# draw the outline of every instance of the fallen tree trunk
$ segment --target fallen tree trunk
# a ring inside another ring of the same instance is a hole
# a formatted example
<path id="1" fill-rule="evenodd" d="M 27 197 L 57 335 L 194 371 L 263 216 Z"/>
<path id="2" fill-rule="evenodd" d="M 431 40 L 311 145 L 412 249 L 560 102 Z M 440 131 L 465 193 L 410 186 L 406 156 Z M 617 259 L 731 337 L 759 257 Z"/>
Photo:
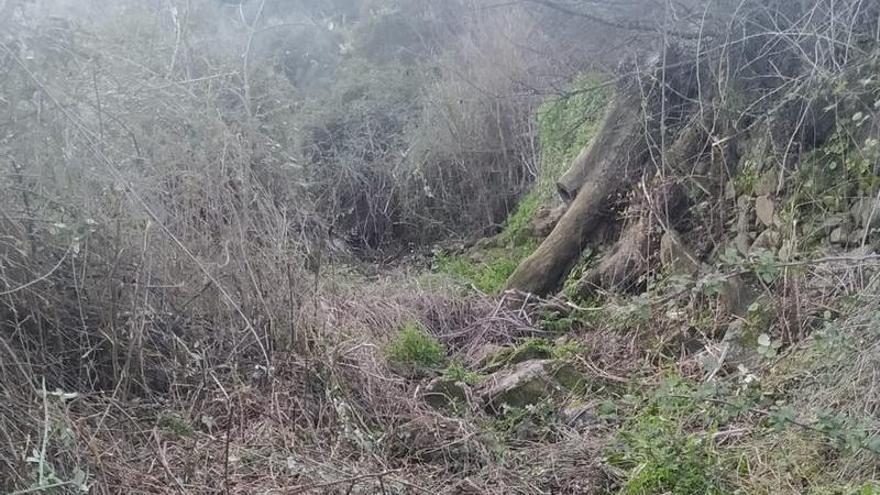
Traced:
<path id="1" fill-rule="evenodd" d="M 595 141 L 591 141 L 588 145 L 583 148 L 563 175 L 557 180 L 556 185 L 557 191 L 561 199 L 568 205 L 574 200 L 582 186 L 586 181 L 589 174 L 591 157 L 594 157 L 593 149 Z M 604 118 L 603 122 L 612 117 L 611 115 L 615 107 L 610 104 Z"/>
<path id="2" fill-rule="evenodd" d="M 578 259 L 590 234 L 595 231 L 601 222 L 601 217 L 608 212 L 608 204 L 615 195 L 625 190 L 641 174 L 648 159 L 649 150 L 645 135 L 645 126 L 641 112 L 641 96 L 638 91 L 630 90 L 616 96 L 597 136 L 580 159 L 590 166 L 584 166 L 585 174 L 583 182 L 570 206 L 555 228 L 534 253 L 518 266 L 507 282 L 506 289 L 543 295 L 553 292 Z"/>
<path id="3" fill-rule="evenodd" d="M 681 56 L 674 47 L 668 47 L 664 57 L 656 56 L 649 63 L 650 71 L 643 73 L 641 78 L 628 78 L 618 90 L 610 105 L 598 134 L 574 162 L 572 167 L 559 182 L 558 189 L 563 198 L 574 196 L 569 207 L 554 229 L 534 253 L 521 263 L 507 281 L 506 289 L 543 296 L 555 291 L 577 261 L 591 236 L 604 224 L 604 219 L 618 201 L 643 174 L 651 160 L 652 146 L 661 142 L 660 131 L 664 123 L 667 128 L 676 127 L 687 119 L 692 112 L 695 99 L 695 65 L 681 62 Z"/>

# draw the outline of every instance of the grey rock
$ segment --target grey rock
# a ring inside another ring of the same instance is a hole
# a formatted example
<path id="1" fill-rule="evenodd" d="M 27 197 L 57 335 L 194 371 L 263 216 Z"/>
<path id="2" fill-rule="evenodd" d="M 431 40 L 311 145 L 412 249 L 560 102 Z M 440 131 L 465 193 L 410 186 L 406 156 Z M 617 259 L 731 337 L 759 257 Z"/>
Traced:
<path id="1" fill-rule="evenodd" d="M 529 222 L 528 227 L 529 234 L 534 237 L 543 238 L 549 235 L 555 227 L 559 220 L 564 214 L 567 208 L 566 205 L 560 205 L 554 208 L 543 206 L 539 207 Z"/>
<path id="2" fill-rule="evenodd" d="M 847 245 L 852 246 L 861 246 L 863 241 L 865 241 L 864 234 L 864 229 L 855 229 L 849 233 L 847 240 Z M 870 243 L 870 238 L 866 244 L 866 245 Z"/>
<path id="3" fill-rule="evenodd" d="M 724 195 L 725 199 L 730 200 L 735 200 L 737 191 L 736 192 L 736 187 L 734 181 L 727 181 L 724 188 Z"/>
<path id="4" fill-rule="evenodd" d="M 822 222 L 821 227 L 826 235 L 828 234 L 838 227 L 849 226 L 850 224 L 849 216 L 845 214 L 839 214 L 826 217 Z"/>
<path id="5" fill-rule="evenodd" d="M 430 415 L 425 415 L 413 419 L 396 428 L 388 438 L 391 453 L 397 456 L 415 458 L 425 462 L 447 462 L 451 460 L 463 462 L 480 462 L 484 449 L 482 439 L 478 436 L 467 434 L 466 424 L 458 420 Z"/>
<path id="6" fill-rule="evenodd" d="M 833 229 L 828 238 L 831 243 L 837 245 L 844 245 L 848 243 L 849 233 L 850 233 L 847 227 L 843 226 L 840 226 Z"/>
<path id="7" fill-rule="evenodd" d="M 486 372 L 494 372 L 504 367 L 521 363 L 527 361 L 549 359 L 553 356 L 549 346 L 524 344 L 516 347 L 503 347 L 487 359 L 481 369 Z"/>
<path id="8" fill-rule="evenodd" d="M 794 259 L 795 251 L 795 245 L 794 241 L 790 239 L 787 239 L 782 242 L 782 244 L 777 254 L 779 260 L 784 262 L 788 262 Z"/>
<path id="9" fill-rule="evenodd" d="M 759 222 L 768 227 L 772 226 L 774 221 L 775 205 L 774 201 L 768 196 L 760 196 L 756 199 L 755 206 L 756 214 Z"/>
<path id="10" fill-rule="evenodd" d="M 767 229 L 757 236 L 751 247 L 750 251 L 763 250 L 767 250 L 774 251 L 780 247 L 781 237 L 777 231 L 773 229 Z"/>
<path id="11" fill-rule="evenodd" d="M 568 426 L 577 429 L 581 429 L 597 423 L 598 419 L 594 412 L 594 405 L 581 402 L 574 402 L 564 405 L 559 411 L 559 418 Z"/>
<path id="12" fill-rule="evenodd" d="M 744 321 L 738 319 L 729 324 L 722 341 L 723 363 L 734 368 L 742 364 L 747 368 L 752 368 L 761 361 L 761 357 L 757 350 L 757 346 L 752 341 L 747 334 Z"/>
<path id="13" fill-rule="evenodd" d="M 751 244 L 751 240 L 749 237 L 749 233 L 751 206 L 751 200 L 746 196 L 740 196 L 737 201 L 738 208 L 738 212 L 735 229 L 735 236 L 734 243 L 739 252 L 744 255 L 748 253 L 748 250 Z"/>
<path id="14" fill-rule="evenodd" d="M 699 260 L 693 252 L 685 246 L 678 233 L 671 229 L 662 236 L 660 243 L 660 253 L 661 263 L 664 269 L 670 274 L 692 276 L 699 272 L 700 268 Z"/>
<path id="15" fill-rule="evenodd" d="M 748 311 L 748 307 L 757 299 L 758 293 L 745 282 L 742 276 L 738 275 L 726 279 L 720 286 L 718 295 L 719 309 L 723 313 L 736 315 L 742 317 L 746 315 Z"/>
<path id="16" fill-rule="evenodd" d="M 427 404 L 436 409 L 443 409 L 451 407 L 456 403 L 463 403 L 467 402 L 468 394 L 468 388 L 467 384 L 444 377 L 439 377 L 430 381 L 423 391 L 421 395 L 423 399 Z"/>
<path id="17" fill-rule="evenodd" d="M 480 345 L 466 354 L 464 361 L 468 368 L 475 369 L 484 369 L 498 354 L 504 350 L 504 346 L 488 342 Z"/>
<path id="18" fill-rule="evenodd" d="M 501 412 L 505 405 L 512 407 L 523 407 L 537 403 L 546 398 L 558 395 L 574 388 L 580 383 L 584 383 L 584 378 L 569 365 L 552 360 L 529 360 L 497 372 L 483 382 L 477 390 L 477 394 L 484 402 L 486 408 L 492 412 Z"/>
<path id="19" fill-rule="evenodd" d="M 773 167 L 762 174 L 755 182 L 753 191 L 756 196 L 767 196 L 775 193 L 777 188 L 779 177 L 779 172 L 777 168 Z"/>

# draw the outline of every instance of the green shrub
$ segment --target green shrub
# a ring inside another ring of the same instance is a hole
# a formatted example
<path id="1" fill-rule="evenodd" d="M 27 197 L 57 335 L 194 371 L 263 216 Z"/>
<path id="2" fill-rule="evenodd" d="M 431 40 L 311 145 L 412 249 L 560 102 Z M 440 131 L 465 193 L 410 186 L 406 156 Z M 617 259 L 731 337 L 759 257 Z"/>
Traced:
<path id="1" fill-rule="evenodd" d="M 453 361 L 446 370 L 444 376 L 456 382 L 461 382 L 470 385 L 478 385 L 483 379 L 485 375 L 468 370 L 460 361 Z"/>
<path id="2" fill-rule="evenodd" d="M 633 416 L 620 427 L 617 440 L 609 457 L 610 464 L 624 472 L 620 493 L 627 495 L 669 494 L 684 495 L 725 494 L 729 492 L 723 479 L 721 466 L 722 460 L 715 450 L 711 432 L 717 411 L 704 408 L 696 393 L 690 385 L 675 377 L 666 381 L 654 395 L 645 401 Z M 691 428 L 695 429 L 694 418 L 699 418 L 703 431 L 691 432 Z"/>
<path id="3" fill-rule="evenodd" d="M 445 360 L 445 347 L 418 322 L 407 322 L 401 329 L 397 336 L 390 342 L 386 350 L 387 359 L 394 364 L 419 369 L 436 369 L 442 366 Z"/>
<path id="4" fill-rule="evenodd" d="M 168 432 L 185 437 L 193 435 L 195 431 L 191 422 L 180 414 L 173 411 L 163 411 L 158 418 L 158 427 Z"/>

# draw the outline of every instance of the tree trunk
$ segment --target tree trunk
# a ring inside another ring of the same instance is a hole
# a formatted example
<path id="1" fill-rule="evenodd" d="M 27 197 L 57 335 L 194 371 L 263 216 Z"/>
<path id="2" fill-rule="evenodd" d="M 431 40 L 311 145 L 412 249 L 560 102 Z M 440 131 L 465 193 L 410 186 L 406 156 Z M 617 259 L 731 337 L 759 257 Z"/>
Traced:
<path id="1" fill-rule="evenodd" d="M 583 148 L 563 175 L 556 181 L 557 192 L 566 205 L 570 204 L 575 198 L 578 192 L 587 179 L 590 168 L 590 158 L 592 154 L 593 141 Z M 611 117 L 612 110 L 614 109 L 614 105 L 609 105 L 609 110 L 604 117 L 603 122 Z"/>
<path id="2" fill-rule="evenodd" d="M 579 258 L 587 240 L 600 224 L 614 196 L 626 190 L 641 174 L 648 159 L 648 146 L 645 136 L 645 123 L 642 118 L 641 96 L 638 91 L 632 90 L 616 95 L 597 136 L 576 162 L 581 164 L 584 178 L 572 203 L 555 228 L 535 252 L 518 267 L 507 282 L 506 289 L 544 295 L 556 290 L 563 278 Z"/>

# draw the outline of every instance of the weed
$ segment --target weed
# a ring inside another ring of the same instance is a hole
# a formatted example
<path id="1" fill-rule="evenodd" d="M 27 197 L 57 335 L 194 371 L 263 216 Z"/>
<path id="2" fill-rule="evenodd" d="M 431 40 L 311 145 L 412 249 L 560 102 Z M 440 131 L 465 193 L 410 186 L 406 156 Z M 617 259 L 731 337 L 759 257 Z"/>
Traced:
<path id="1" fill-rule="evenodd" d="M 627 495 L 668 494 L 687 495 L 728 493 L 721 469 L 722 459 L 716 451 L 712 439 L 717 411 L 713 408 L 702 408 L 700 401 L 690 396 L 698 392 L 690 384 L 672 376 L 665 382 L 656 393 L 638 408 L 636 413 L 621 427 L 615 448 L 608 458 L 611 465 L 623 472 L 621 493 Z M 703 430 L 689 431 L 697 426 L 693 418 L 703 418 Z"/>
<path id="2" fill-rule="evenodd" d="M 480 261 L 464 255 L 451 255 L 441 252 L 435 258 L 436 270 L 451 276 L 457 279 L 466 281 L 472 284 L 479 290 L 488 294 L 497 293 L 503 288 L 507 280 L 522 260 L 532 253 L 537 246 L 537 240 L 528 239 L 522 244 L 506 248 L 494 248 L 480 254 L 486 261 Z"/>
<path id="3" fill-rule="evenodd" d="M 538 110 L 537 117 L 539 128 L 539 136 L 542 149 L 541 171 L 536 185 L 533 190 L 542 200 L 549 199 L 555 192 L 555 182 L 565 169 L 595 134 L 602 119 L 604 110 L 610 98 L 609 91 L 602 89 L 597 89 L 600 84 L 600 75 L 587 73 L 575 78 L 567 95 L 547 100 Z"/>
<path id="4" fill-rule="evenodd" d="M 533 440 L 553 435 L 555 431 L 557 406 L 552 400 L 546 399 L 537 403 L 523 407 L 510 407 L 505 405 L 502 414 L 491 422 L 491 428 L 503 438 L 510 440 L 518 439 L 523 440 Z"/>
<path id="5" fill-rule="evenodd" d="M 178 413 L 173 411 L 163 411 L 158 418 L 158 426 L 164 430 L 165 430 L 179 436 L 186 437 L 193 435 L 195 431 L 191 422 Z"/>
<path id="6" fill-rule="evenodd" d="M 411 321 L 406 323 L 395 337 L 389 344 L 386 350 L 386 355 L 389 361 L 395 364 L 418 370 L 430 370 L 439 368 L 445 360 L 445 347 L 418 322 Z"/>
<path id="7" fill-rule="evenodd" d="M 447 368 L 444 374 L 445 377 L 455 382 L 461 382 L 470 385 L 477 385 L 484 379 L 484 375 L 468 370 L 460 361 L 453 361 Z"/>
<path id="8" fill-rule="evenodd" d="M 491 358 L 487 366 L 488 370 L 495 369 L 508 365 L 514 364 L 533 359 L 552 359 L 562 361 L 570 360 L 579 353 L 583 352 L 583 348 L 576 341 L 570 340 L 554 343 L 542 338 L 528 338 L 515 347 L 506 348 Z"/>

